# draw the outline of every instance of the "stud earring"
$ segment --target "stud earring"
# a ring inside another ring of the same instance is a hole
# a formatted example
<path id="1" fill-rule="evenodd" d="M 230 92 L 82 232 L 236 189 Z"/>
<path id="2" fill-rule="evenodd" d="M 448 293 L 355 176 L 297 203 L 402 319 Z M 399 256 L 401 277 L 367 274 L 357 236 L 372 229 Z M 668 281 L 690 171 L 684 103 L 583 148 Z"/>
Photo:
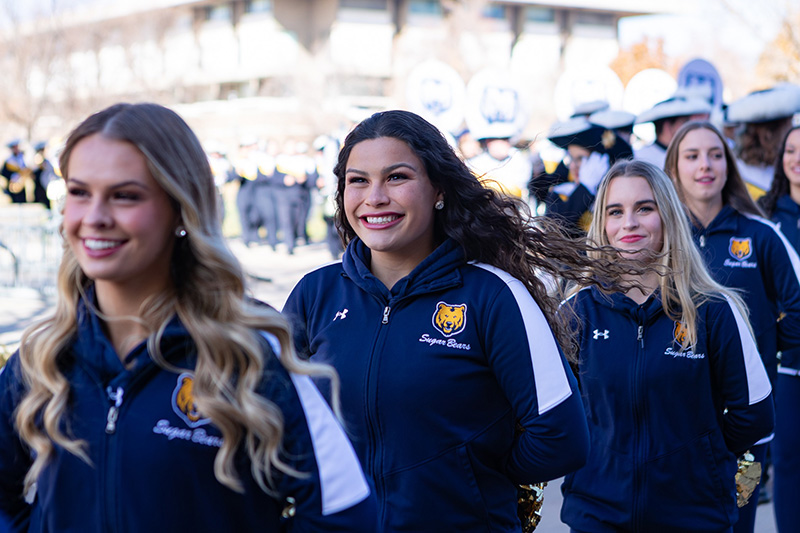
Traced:
<path id="1" fill-rule="evenodd" d="M 175 231 L 175 235 L 180 238 L 184 237 L 188 234 L 187 233 L 186 229 L 182 226 L 178 226 Z"/>
<path id="2" fill-rule="evenodd" d="M 444 201 L 442 200 L 440 200 L 435 203 L 434 208 L 437 210 L 442 210 L 444 207 Z"/>

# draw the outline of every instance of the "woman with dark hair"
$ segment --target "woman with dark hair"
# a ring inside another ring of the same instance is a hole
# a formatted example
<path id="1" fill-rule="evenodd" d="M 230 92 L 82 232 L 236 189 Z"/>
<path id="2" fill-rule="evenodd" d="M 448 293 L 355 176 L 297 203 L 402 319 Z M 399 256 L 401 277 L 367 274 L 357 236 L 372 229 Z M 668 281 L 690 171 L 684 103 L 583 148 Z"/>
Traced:
<path id="1" fill-rule="evenodd" d="M 337 220 L 346 248 L 342 261 L 306 274 L 290 295 L 283 311 L 295 320 L 300 353 L 334 365 L 342 379 L 342 411 L 364 469 L 374 479 L 382 524 L 387 531 L 521 531 L 517 512 L 517 485 L 552 480 L 583 465 L 588 451 L 587 429 L 575 380 L 558 344 L 571 350 L 570 329 L 555 318 L 560 298 L 548 295 L 541 275 L 563 275 L 569 279 L 592 282 L 595 266 L 614 271 L 613 261 L 595 262 L 584 256 L 588 246 L 571 240 L 555 230 L 532 224 L 526 203 L 482 186 L 435 127 L 410 111 L 378 112 L 355 127 L 346 138 L 335 171 L 338 178 Z"/>
<path id="2" fill-rule="evenodd" d="M 690 213 L 694 238 L 714 278 L 722 285 L 739 290 L 749 310 L 760 355 L 774 388 L 777 374 L 777 352 L 800 348 L 800 259 L 792 246 L 774 225 L 762 217 L 762 213 L 751 197 L 738 169 L 735 157 L 721 133 L 711 123 L 692 121 L 681 127 L 668 147 L 665 165 L 682 201 Z M 741 533 L 753 532 L 760 485 L 749 504 L 741 509 L 735 531 Z M 763 463 L 771 434 L 751 449 L 756 460 Z"/>
<path id="3" fill-rule="evenodd" d="M 772 444 L 774 507 L 778 532 L 800 531 L 800 508 L 797 504 L 796 497 L 797 488 L 800 484 L 800 428 L 797 423 L 797 415 L 800 404 L 800 349 L 784 349 L 781 354 L 776 383 L 776 421 L 775 438 Z M 775 173 L 770 190 L 758 201 L 766 214 L 775 222 L 796 250 L 800 250 L 800 125 L 789 130 L 782 140 L 775 164 Z"/>
<path id="4" fill-rule="evenodd" d="M 684 209 L 667 175 L 651 163 L 636 160 L 616 163 L 600 183 L 589 238 L 614 250 L 590 251 L 590 257 L 646 262 L 659 268 L 627 277 L 636 283 L 627 290 L 604 294 L 594 287 L 579 290 L 571 300 L 581 321 L 578 373 L 593 446 L 586 466 L 564 479 L 561 518 L 576 532 L 622 531 L 728 533 L 737 518 L 736 457 L 773 429 L 773 405 L 769 381 L 756 349 L 745 306 L 737 294 L 714 281 L 694 244 Z"/>
<path id="5" fill-rule="evenodd" d="M 58 275 L 59 300 L 55 313 L 24 332 L 20 347 L 0 375 L 0 531 L 190 531 L 207 532 L 230 531 L 376 531 L 376 503 L 346 435 L 309 376 L 337 380 L 331 367 L 297 359 L 286 320 L 273 309 L 246 299 L 243 271 L 225 243 L 218 218 L 216 190 L 208 161 L 194 133 L 176 113 L 155 104 L 118 104 L 88 117 L 70 133 L 59 160 L 68 192 L 63 211 L 64 253 Z"/>

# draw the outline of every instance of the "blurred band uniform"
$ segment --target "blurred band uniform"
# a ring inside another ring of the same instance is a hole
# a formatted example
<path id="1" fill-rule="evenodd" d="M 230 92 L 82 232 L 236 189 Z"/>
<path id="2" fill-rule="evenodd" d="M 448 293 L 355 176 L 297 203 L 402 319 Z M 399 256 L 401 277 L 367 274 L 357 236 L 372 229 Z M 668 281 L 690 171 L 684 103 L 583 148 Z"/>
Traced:
<path id="1" fill-rule="evenodd" d="M 530 195 L 546 205 L 545 215 L 560 219 L 570 233 L 576 237 L 585 235 L 591 216 L 590 212 L 598 184 L 607 170 L 615 161 L 632 157 L 632 150 L 629 144 L 613 130 L 591 123 L 582 115 L 554 125 L 551 129 L 548 139 L 557 146 L 567 151 L 569 155 L 567 162 L 561 161 L 553 173 L 541 173 L 532 177 L 528 185 Z"/>
<path id="2" fill-rule="evenodd" d="M 32 173 L 25 162 L 24 154 L 20 148 L 20 139 L 13 139 L 5 145 L 11 150 L 11 154 L 5 159 L 2 169 L 0 173 L 4 179 L 2 180 L 4 191 L 10 198 L 12 203 L 25 203 L 28 201 L 33 201 L 33 188 Z"/>
<path id="3" fill-rule="evenodd" d="M 774 166 L 781 142 L 786 133 L 792 125 L 792 116 L 800 111 L 800 86 L 784 83 L 769 89 L 754 92 L 729 104 L 726 110 L 726 122 L 739 125 L 735 135 L 735 152 L 740 173 L 746 184 L 751 197 L 758 199 L 770 188 L 774 174 Z"/>

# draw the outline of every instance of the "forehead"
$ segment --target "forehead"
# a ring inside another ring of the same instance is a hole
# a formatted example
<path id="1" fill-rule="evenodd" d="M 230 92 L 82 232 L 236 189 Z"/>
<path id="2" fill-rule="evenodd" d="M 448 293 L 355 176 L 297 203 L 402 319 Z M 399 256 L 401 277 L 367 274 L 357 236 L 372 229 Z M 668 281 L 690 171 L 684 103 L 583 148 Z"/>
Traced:
<path id="1" fill-rule="evenodd" d="M 606 204 L 631 203 L 648 200 L 655 201 L 653 191 L 651 185 L 644 177 L 638 176 L 618 176 L 609 181 L 606 199 Z"/>
<path id="2" fill-rule="evenodd" d="M 686 134 L 680 143 L 680 149 L 707 148 L 718 148 L 723 149 L 723 142 L 716 133 L 706 128 L 697 128 L 686 133 Z"/>
<path id="3" fill-rule="evenodd" d="M 382 165 L 388 162 L 399 162 L 414 163 L 415 166 L 422 165 L 420 159 L 406 142 L 393 137 L 380 137 L 378 138 L 365 140 L 354 145 L 348 158 L 348 165 L 352 163 L 357 162 L 361 165 L 372 163 Z"/>

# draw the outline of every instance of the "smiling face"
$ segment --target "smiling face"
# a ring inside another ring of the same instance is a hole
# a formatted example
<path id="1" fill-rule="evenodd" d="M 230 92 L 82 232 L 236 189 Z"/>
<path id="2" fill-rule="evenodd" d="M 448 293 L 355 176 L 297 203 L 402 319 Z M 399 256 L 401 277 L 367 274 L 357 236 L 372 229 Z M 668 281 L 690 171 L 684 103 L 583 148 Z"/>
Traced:
<path id="1" fill-rule="evenodd" d="M 678 174 L 677 179 L 678 185 L 682 190 L 691 211 L 696 213 L 700 205 L 711 205 L 717 210 L 723 208 L 722 192 L 727 180 L 727 165 L 723 141 L 712 131 L 705 128 L 697 128 L 687 133 L 678 145 L 677 164 Z"/>
<path id="2" fill-rule="evenodd" d="M 97 133 L 80 140 L 71 151 L 68 165 L 67 196 L 64 208 L 64 231 L 67 241 L 83 272 L 95 282 L 99 294 L 104 288 L 112 285 L 129 287 L 146 296 L 171 284 L 169 269 L 175 239 L 174 232 L 178 224 L 178 216 L 167 194 L 151 175 L 141 152 L 130 143 L 107 139 Z"/>
<path id="3" fill-rule="evenodd" d="M 443 197 L 431 183 L 423 163 L 405 142 L 391 137 L 381 137 L 362 141 L 352 148 L 345 167 L 344 209 L 349 223 L 357 235 L 371 250 L 373 263 L 388 261 L 390 265 L 400 265 L 408 272 L 434 250 L 436 245 L 434 237 L 434 204 Z"/>
<path id="4" fill-rule="evenodd" d="M 782 159 L 783 169 L 785 174 L 789 181 L 791 190 L 800 189 L 800 129 L 794 129 L 789 134 L 786 140 L 785 148 Z"/>
<path id="5" fill-rule="evenodd" d="M 609 244 L 619 250 L 627 252 L 621 255 L 635 259 L 644 250 L 656 253 L 661 252 L 663 245 L 663 225 L 651 186 L 645 178 L 621 176 L 612 179 L 608 186 L 605 205 L 605 231 Z"/>

